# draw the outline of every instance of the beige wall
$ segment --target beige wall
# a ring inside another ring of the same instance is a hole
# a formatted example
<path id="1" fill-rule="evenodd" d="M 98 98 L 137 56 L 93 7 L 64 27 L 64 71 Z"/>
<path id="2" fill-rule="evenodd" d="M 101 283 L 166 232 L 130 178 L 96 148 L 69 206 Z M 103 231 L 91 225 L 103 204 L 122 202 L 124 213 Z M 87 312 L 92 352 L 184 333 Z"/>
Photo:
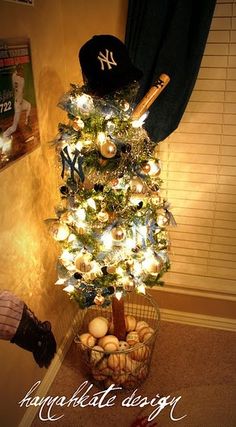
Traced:
<path id="1" fill-rule="evenodd" d="M 0 288 L 12 290 L 24 300 L 41 320 L 50 320 L 59 346 L 77 309 L 59 287 L 52 286 L 56 275 L 55 268 L 57 248 L 50 238 L 44 225 L 43 220 L 54 215 L 54 207 L 58 201 L 58 182 L 54 150 L 47 144 L 56 134 L 58 121 L 65 119 L 65 114 L 56 107 L 59 98 L 68 88 L 70 82 L 82 83 L 78 59 L 78 50 L 82 44 L 94 34 L 113 34 L 123 39 L 127 6 L 127 0 L 35 0 L 35 7 L 30 7 L 0 0 L 1 29 L 0 38 L 28 36 L 31 41 L 32 59 L 42 146 L 0 173 L 0 248 L 1 252 L 0 263 Z M 1 389 L 0 393 L 0 424 L 5 427 L 17 426 L 23 414 L 23 410 L 18 407 L 17 402 L 37 379 L 41 379 L 47 370 L 36 367 L 31 354 L 7 342 L 0 342 L 1 361 L 0 366 Z"/>

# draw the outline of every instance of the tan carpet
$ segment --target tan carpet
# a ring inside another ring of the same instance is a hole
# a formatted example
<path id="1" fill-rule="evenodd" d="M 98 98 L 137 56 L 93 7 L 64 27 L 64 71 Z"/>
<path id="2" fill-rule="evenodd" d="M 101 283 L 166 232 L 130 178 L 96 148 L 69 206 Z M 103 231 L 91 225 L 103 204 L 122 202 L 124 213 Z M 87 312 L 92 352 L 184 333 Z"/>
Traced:
<path id="1" fill-rule="evenodd" d="M 174 421 L 170 419 L 171 406 L 165 407 L 160 414 L 154 418 L 157 427 L 236 427 L 236 333 L 165 322 L 162 321 L 154 352 L 149 376 L 143 385 L 138 390 L 137 395 L 146 396 L 153 398 L 158 394 L 162 396 L 181 397 L 173 411 L 173 417 L 177 418 L 187 414 L 182 420 Z M 122 401 L 133 392 L 123 391 L 118 393 L 114 407 L 98 409 L 93 407 L 79 408 L 65 408 L 56 407 L 55 413 L 59 415 L 63 413 L 64 417 L 53 423 L 49 421 L 44 422 L 36 418 L 32 425 L 34 427 L 50 426 L 63 427 L 122 427 L 130 427 L 136 418 L 143 415 L 149 416 L 155 409 L 149 405 L 143 408 L 137 407 L 126 408 L 121 405 Z M 66 395 L 69 399 L 85 379 L 81 370 L 76 345 L 73 343 L 56 378 L 47 395 L 54 396 Z M 101 390 L 94 388 L 90 391 L 91 395 Z"/>

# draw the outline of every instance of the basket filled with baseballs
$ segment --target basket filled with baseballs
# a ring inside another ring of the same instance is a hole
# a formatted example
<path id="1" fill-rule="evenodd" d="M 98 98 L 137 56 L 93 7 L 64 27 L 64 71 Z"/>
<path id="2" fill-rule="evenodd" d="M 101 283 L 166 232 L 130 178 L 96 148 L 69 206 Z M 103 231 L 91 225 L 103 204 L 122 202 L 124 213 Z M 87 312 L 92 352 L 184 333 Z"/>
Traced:
<path id="1" fill-rule="evenodd" d="M 129 295 L 124 300 L 124 310 L 125 332 L 122 338 L 116 336 L 114 330 L 114 324 L 112 314 L 112 310 L 95 308 L 88 310 L 84 317 L 81 328 L 78 334 L 75 338 L 75 341 L 78 346 L 85 369 L 92 382 L 102 387 L 108 387 L 112 384 L 118 385 L 129 390 L 135 388 L 147 378 L 159 323 L 160 317 L 159 310 L 156 304 L 150 296 L 134 294 L 135 295 Z"/>

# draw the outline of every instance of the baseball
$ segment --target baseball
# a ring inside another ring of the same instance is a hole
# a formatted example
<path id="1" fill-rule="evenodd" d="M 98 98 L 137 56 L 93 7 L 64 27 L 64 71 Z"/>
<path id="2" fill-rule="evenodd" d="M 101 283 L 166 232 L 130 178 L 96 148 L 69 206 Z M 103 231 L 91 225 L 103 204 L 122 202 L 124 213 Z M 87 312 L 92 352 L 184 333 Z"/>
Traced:
<path id="1" fill-rule="evenodd" d="M 105 336 L 108 330 L 108 322 L 106 318 L 102 317 L 97 317 L 95 318 L 89 322 L 88 329 L 91 335 L 92 335 L 96 338 L 100 338 Z"/>

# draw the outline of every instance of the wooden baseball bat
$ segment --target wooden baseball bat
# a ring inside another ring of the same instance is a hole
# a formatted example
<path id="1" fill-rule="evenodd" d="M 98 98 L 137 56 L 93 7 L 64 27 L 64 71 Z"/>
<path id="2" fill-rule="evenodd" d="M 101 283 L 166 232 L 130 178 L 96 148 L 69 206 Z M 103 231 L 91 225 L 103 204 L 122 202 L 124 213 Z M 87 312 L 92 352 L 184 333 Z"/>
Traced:
<path id="1" fill-rule="evenodd" d="M 170 81 L 170 77 L 166 74 L 162 73 L 147 93 L 138 104 L 133 111 L 131 115 L 131 119 L 133 120 L 137 120 L 146 112 Z"/>

